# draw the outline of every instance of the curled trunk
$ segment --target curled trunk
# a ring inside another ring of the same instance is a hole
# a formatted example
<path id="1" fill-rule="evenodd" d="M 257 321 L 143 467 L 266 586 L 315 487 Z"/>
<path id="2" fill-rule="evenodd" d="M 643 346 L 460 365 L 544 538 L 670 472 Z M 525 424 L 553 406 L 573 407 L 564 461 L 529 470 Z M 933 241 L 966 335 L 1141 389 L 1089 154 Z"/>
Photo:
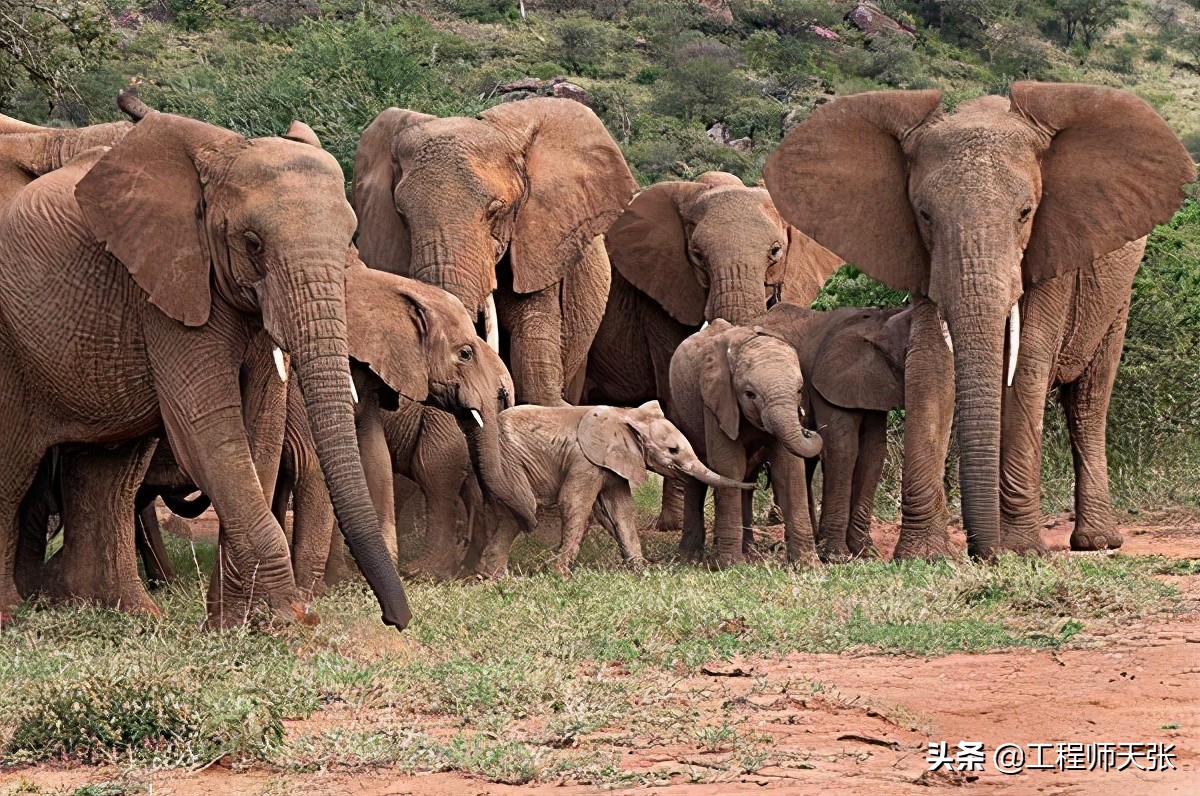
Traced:
<path id="1" fill-rule="evenodd" d="M 811 458 L 820 454 L 822 447 L 822 440 L 818 433 L 803 427 L 800 421 L 798 405 L 782 403 L 770 406 L 763 414 L 764 427 L 794 455 L 803 458 Z"/>

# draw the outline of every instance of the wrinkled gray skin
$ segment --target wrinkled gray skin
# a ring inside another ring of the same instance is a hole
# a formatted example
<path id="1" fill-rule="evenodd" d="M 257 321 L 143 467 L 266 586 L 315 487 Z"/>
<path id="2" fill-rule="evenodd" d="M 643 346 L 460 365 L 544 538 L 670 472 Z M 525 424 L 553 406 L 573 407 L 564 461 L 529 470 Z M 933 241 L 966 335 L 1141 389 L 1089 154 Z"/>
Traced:
<path id="1" fill-rule="evenodd" d="M 942 485 L 952 416 L 958 435 L 963 516 L 970 555 L 988 559 L 1002 551 L 1039 552 L 1040 439 L 1046 389 L 1061 384 L 1075 461 L 1077 525 L 1072 548 L 1098 549 L 1121 544 L 1108 493 L 1104 437 L 1108 404 L 1121 348 L 1132 281 L 1148 233 L 1177 209 L 1196 170 L 1184 146 L 1149 104 L 1129 93 L 1095 86 L 1017 82 L 1007 98 L 984 97 L 944 112 L 939 91 L 879 92 L 839 98 L 821 107 L 788 134 L 764 167 L 764 179 L 781 214 L 811 237 L 885 283 L 913 294 L 913 341 L 906 359 L 906 421 L 901 537 L 895 554 L 901 557 L 946 555 L 950 550 L 945 530 L 948 514 Z M 944 320 L 953 345 L 952 355 L 940 330 Z M 1020 310 L 1020 333 L 1016 333 L 1014 305 Z M 1008 371 L 1016 358 L 1011 389 Z"/>
<path id="2" fill-rule="evenodd" d="M 763 460 L 769 463 L 775 499 L 783 513 L 788 561 L 807 564 L 816 560 L 805 474 L 805 459 L 820 455 L 822 437 L 802 425 L 800 416 L 803 380 L 796 352 L 787 342 L 758 327 L 741 327 L 719 320 L 681 343 L 672 359 L 670 371 L 671 390 L 675 400 L 672 419 L 710 468 L 734 480 L 746 480 Z M 733 489 L 717 489 L 714 528 L 718 567 L 744 562 L 752 540 L 752 529 L 743 526 L 742 496 Z M 705 537 L 703 511 L 706 487 L 693 478 L 685 481 L 684 531 L 680 549 L 681 555 L 694 560 L 702 556 Z"/>
<path id="3" fill-rule="evenodd" d="M 542 508 L 557 505 L 562 518 L 562 543 L 553 562 L 557 572 L 568 573 L 592 516 L 617 540 L 624 560 L 636 566 L 642 559 L 630 486 L 645 481 L 647 467 L 665 477 L 684 476 L 709 485 L 737 490 L 754 486 L 726 478 L 704 466 L 683 434 L 665 418 L 657 401 L 653 401 L 636 408 L 519 406 L 501 413 L 501 434 L 507 465 L 525 472 Z M 502 516 L 483 551 L 476 573 L 497 578 L 506 572 L 510 549 L 520 529 Z"/>
<path id="4" fill-rule="evenodd" d="M 805 424 L 820 433 L 823 443 L 820 460 L 823 474 L 821 508 L 816 535 L 817 552 L 822 561 L 835 562 L 877 556 L 869 533 L 875 495 L 885 459 L 888 410 L 904 407 L 904 363 L 909 342 L 912 310 L 844 308 L 821 312 L 781 302 L 754 323 L 788 341 L 796 350 L 804 377 Z"/>

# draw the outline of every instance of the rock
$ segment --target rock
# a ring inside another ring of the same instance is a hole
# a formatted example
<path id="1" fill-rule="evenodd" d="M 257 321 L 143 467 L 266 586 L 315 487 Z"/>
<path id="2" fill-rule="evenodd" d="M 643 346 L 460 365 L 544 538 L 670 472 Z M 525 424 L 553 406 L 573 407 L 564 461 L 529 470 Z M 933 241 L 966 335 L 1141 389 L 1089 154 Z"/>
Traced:
<path id="1" fill-rule="evenodd" d="M 580 86 L 571 82 L 563 75 L 547 80 L 529 77 L 499 85 L 494 90 L 496 94 L 503 95 L 504 101 L 514 101 L 539 96 L 554 97 L 570 99 L 590 107 L 590 94 Z"/>
<path id="2" fill-rule="evenodd" d="M 745 137 L 729 141 L 727 145 L 734 150 L 741 153 L 747 153 L 751 151 L 752 147 L 752 139 Z"/>
<path id="3" fill-rule="evenodd" d="M 717 122 L 706 131 L 706 136 L 716 143 L 723 145 L 728 145 L 730 141 L 730 134 L 724 123 Z"/>
<path id="4" fill-rule="evenodd" d="M 844 19 L 854 25 L 869 38 L 879 35 L 897 34 L 909 37 L 915 37 L 915 30 L 883 13 L 879 6 L 872 2 L 859 2 L 847 12 Z"/>
<path id="5" fill-rule="evenodd" d="M 811 32 L 820 37 L 828 40 L 835 41 L 840 39 L 839 35 L 835 32 L 827 28 L 813 24 L 809 24 L 809 29 Z"/>
<path id="6" fill-rule="evenodd" d="M 728 26 L 732 25 L 734 20 L 729 0 L 699 0 L 700 4 L 703 8 L 706 15 L 712 20 L 724 26 Z"/>

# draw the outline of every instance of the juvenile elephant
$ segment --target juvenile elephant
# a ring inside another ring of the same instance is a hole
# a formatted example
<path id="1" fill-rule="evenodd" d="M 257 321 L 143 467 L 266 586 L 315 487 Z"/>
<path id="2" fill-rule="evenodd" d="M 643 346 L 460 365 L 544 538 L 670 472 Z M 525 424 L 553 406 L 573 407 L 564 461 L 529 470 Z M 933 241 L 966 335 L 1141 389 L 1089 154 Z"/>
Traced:
<path id="1" fill-rule="evenodd" d="M 353 201 L 359 217 L 358 246 L 367 265 L 435 284 L 458 296 L 477 323 L 477 328 L 511 365 L 518 403 L 560 404 L 565 396 L 578 399 L 586 355 L 602 316 L 609 287 L 609 265 L 601 235 L 628 204 L 637 187 L 617 145 L 596 115 L 584 105 L 567 99 L 539 98 L 500 104 L 473 118 L 440 118 L 394 107 L 383 112 L 364 130 L 355 159 Z"/>
<path id="2" fill-rule="evenodd" d="M 347 341 L 355 375 L 357 440 L 370 493 L 392 558 L 396 558 L 397 537 L 393 475 L 398 459 L 408 452 L 417 456 L 402 463 L 401 472 L 456 479 L 454 496 L 464 487 L 467 444 L 476 451 L 483 487 L 494 501 L 531 523 L 536 515 L 535 499 L 523 481 L 515 491 L 501 448 L 498 413 L 512 403 L 512 381 L 499 356 L 478 337 L 460 301 L 438 287 L 357 265 L 346 270 Z M 307 594 L 318 590 L 327 562 L 334 520 L 299 391 L 292 388 L 289 395 L 284 460 L 274 502 L 276 516 L 282 519 L 289 493 L 294 496 L 292 548 L 298 586 Z M 417 568 L 443 578 L 455 574 L 463 547 L 454 536 L 456 507 L 448 497 L 430 491 L 442 500 L 430 500 L 426 554 Z M 423 458 L 448 457 L 446 468 Z M 427 435 L 423 449 L 417 436 Z"/>
<path id="3" fill-rule="evenodd" d="M 669 365 L 676 347 L 704 323 L 720 319 L 739 324 L 763 313 L 771 299 L 808 305 L 841 260 L 782 220 L 764 188 L 748 188 L 735 175 L 711 171 L 692 181 L 663 182 L 642 190 L 604 236 L 613 274 L 606 310 L 587 360 L 586 402 L 630 406 L 657 398 L 670 414 Z M 665 483 L 660 527 L 678 529 L 682 520 L 682 491 L 675 480 Z"/>
<path id="4" fill-rule="evenodd" d="M 732 479 L 743 479 L 751 474 L 751 460 L 769 462 L 775 499 L 783 514 L 788 561 L 804 563 L 816 560 L 809 508 L 804 459 L 820 455 L 822 438 L 801 424 L 801 395 L 803 380 L 796 352 L 786 341 L 762 327 L 735 326 L 721 319 L 685 340 L 673 355 L 670 371 L 671 389 L 675 400 L 672 419 L 710 468 Z M 751 540 L 751 530 L 743 527 L 742 497 L 732 489 L 720 488 L 715 493 L 714 533 L 719 567 L 743 562 Z M 705 536 L 703 506 L 707 487 L 693 478 L 685 480 L 684 530 L 679 552 L 685 557 L 697 560 L 703 553 Z"/>
<path id="5" fill-rule="evenodd" d="M 253 457 L 242 406 L 239 372 L 247 345 L 264 328 L 275 344 L 291 353 L 313 424 L 312 432 L 343 531 L 382 607 L 384 622 L 403 628 L 411 618 L 403 588 L 386 552 L 357 454 L 345 327 L 344 275 L 355 222 L 335 159 L 307 141 L 281 138 L 251 139 L 190 119 L 150 111 L 113 148 L 92 150 L 21 188 L 0 212 L 0 403 L 8 414 L 0 430 L 0 618 L 7 620 L 21 599 L 14 578 L 19 506 L 47 449 L 62 444 L 107 445 L 103 460 L 90 469 L 91 493 L 103 496 L 117 514 L 133 519 L 135 493 L 153 451 L 153 436 L 165 432 L 177 461 L 217 508 L 230 564 L 224 573 L 218 622 L 243 616 L 260 600 L 288 619 L 303 614 L 281 529 L 272 518 Z"/>
<path id="6" fill-rule="evenodd" d="M 1105 431 L 1108 404 L 1122 345 L 1133 277 L 1141 259 L 1146 235 L 1179 207 L 1196 170 L 1184 146 L 1148 103 L 1126 92 L 1095 86 L 1016 82 L 1007 97 L 984 97 L 943 112 L 940 91 L 879 92 L 843 97 L 823 105 L 787 135 L 763 168 L 766 184 L 785 219 L 888 286 L 911 292 L 914 302 L 912 344 L 906 357 L 906 422 L 900 557 L 944 555 L 948 552 L 943 478 L 952 415 L 957 419 L 963 516 L 970 554 L 987 559 L 1003 550 L 1040 551 L 1040 449 L 1046 392 L 1057 383 L 1070 427 L 1076 474 L 1076 528 L 1070 543 L 1075 550 L 1114 547 L 1121 543 L 1108 492 Z M 945 321 L 953 352 L 944 345 L 940 322 Z"/>
<path id="7" fill-rule="evenodd" d="M 870 309 L 847 307 L 822 312 L 782 302 L 754 322 L 790 343 L 796 351 L 804 378 L 805 423 L 821 434 L 822 500 L 816 537 L 817 555 L 826 562 L 877 555 L 869 535 L 874 501 L 885 458 L 888 410 L 904 407 L 904 364 L 909 342 L 912 309 Z"/>
<path id="8" fill-rule="evenodd" d="M 648 468 L 664 476 L 684 476 L 715 487 L 754 489 L 754 484 L 740 483 L 708 469 L 697 457 L 687 439 L 663 414 L 658 402 L 653 401 L 636 408 L 617 408 L 605 406 L 559 407 L 518 406 L 501 413 L 501 440 L 509 467 L 525 475 L 541 507 L 558 506 L 562 522 L 562 541 L 553 566 L 564 575 L 575 559 L 592 515 L 617 541 L 625 562 L 638 563 L 642 558 L 630 485 L 644 482 Z M 481 556 L 476 572 L 488 577 L 497 577 L 506 572 L 510 548 L 521 529 L 501 517 Z"/>

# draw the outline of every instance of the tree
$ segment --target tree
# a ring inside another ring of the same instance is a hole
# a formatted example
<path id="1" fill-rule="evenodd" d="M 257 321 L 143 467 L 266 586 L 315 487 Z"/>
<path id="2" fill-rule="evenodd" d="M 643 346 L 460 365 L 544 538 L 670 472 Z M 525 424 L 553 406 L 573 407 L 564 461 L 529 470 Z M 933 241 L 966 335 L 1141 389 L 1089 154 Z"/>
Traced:
<path id="1" fill-rule="evenodd" d="M 63 0 L 0 0 L 0 111 L 8 108 L 14 95 L 25 85 L 30 85 L 45 98 L 49 115 L 59 100 L 75 94 L 73 79 L 98 60 L 111 35 L 111 23 L 99 5 L 91 2 L 67 2 Z"/>
<path id="2" fill-rule="evenodd" d="M 1078 35 L 1082 36 L 1083 46 L 1090 50 L 1093 44 L 1105 33 L 1110 30 L 1121 20 L 1129 18 L 1130 8 L 1129 0 L 1054 0 L 1054 6 L 1059 18 L 1061 34 L 1065 45 L 1070 46 Z"/>

